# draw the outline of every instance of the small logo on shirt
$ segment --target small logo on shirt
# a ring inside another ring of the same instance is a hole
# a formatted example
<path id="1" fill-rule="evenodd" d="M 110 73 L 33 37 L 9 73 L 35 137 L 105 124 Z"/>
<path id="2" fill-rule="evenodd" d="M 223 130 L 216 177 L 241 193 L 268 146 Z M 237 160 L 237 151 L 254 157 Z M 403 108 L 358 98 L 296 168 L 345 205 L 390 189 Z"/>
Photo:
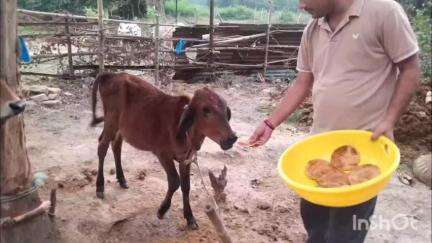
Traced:
<path id="1" fill-rule="evenodd" d="M 357 40 L 359 37 L 359 33 L 354 33 L 352 36 L 353 38 Z"/>

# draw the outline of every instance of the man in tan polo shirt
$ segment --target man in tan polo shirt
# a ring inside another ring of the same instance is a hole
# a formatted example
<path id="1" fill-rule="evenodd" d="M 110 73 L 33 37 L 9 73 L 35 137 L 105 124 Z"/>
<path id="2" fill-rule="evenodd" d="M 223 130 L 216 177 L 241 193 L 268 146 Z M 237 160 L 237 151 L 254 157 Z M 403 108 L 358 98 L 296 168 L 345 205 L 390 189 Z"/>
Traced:
<path id="1" fill-rule="evenodd" d="M 260 146 L 267 142 L 271 136 L 273 129 L 289 117 L 298 107 L 311 90 L 314 112 L 311 134 L 342 129 L 361 129 L 373 131 L 372 140 L 382 135 L 393 139 L 393 129 L 397 120 L 409 103 L 411 97 L 418 86 L 421 72 L 419 62 L 417 41 L 406 14 L 398 3 L 392 0 L 300 0 L 300 8 L 311 14 L 314 18 L 305 28 L 299 50 L 297 67 L 298 73 L 296 81 L 286 92 L 282 100 L 270 116 L 259 125 L 249 140 L 250 145 Z M 308 242 L 316 243 L 323 242 L 336 243 L 363 242 L 368 229 L 353 229 L 353 218 L 369 220 L 375 208 L 376 198 L 359 205 L 341 208 L 333 208 L 316 205 L 301 198 L 300 209 L 304 225 L 308 234 Z"/>

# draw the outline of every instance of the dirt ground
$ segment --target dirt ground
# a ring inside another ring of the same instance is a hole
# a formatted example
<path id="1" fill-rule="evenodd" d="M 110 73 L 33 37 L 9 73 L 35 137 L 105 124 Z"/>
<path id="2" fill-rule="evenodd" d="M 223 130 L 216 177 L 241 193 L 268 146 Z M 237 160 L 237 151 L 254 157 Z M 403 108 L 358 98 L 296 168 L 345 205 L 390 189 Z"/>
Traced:
<path id="1" fill-rule="evenodd" d="M 200 228 L 194 231 L 186 230 L 186 222 L 183 217 L 180 189 L 175 193 L 171 208 L 163 220 L 156 218 L 156 212 L 165 195 L 167 185 L 165 173 L 153 155 L 147 152 L 139 151 L 124 143 L 123 150 L 123 166 L 130 188 L 126 190 L 120 188 L 115 179 L 113 155 L 109 150 L 105 165 L 105 200 L 96 199 L 95 188 L 97 161 L 97 140 L 102 127 L 90 128 L 89 81 L 63 81 L 24 77 L 24 84 L 41 84 L 62 88 L 61 103 L 49 108 L 30 101 L 25 113 L 25 124 L 29 156 L 35 171 L 44 171 L 49 177 L 49 181 L 41 192 L 42 198 L 49 198 L 49 188 L 58 187 L 56 221 L 60 231 L 59 242 L 217 242 L 217 236 L 203 210 L 207 195 L 201 185 L 196 166 L 192 166 L 191 187 L 191 205 Z M 306 128 L 288 122 L 276 130 L 270 142 L 262 148 L 248 149 L 237 146 L 223 153 L 217 145 L 207 139 L 197 157 L 203 174 L 207 175 L 208 169 L 218 173 L 225 164 L 228 168 L 227 202 L 219 205 L 227 228 L 235 242 L 304 242 L 306 236 L 299 213 L 299 199 L 277 175 L 276 168 L 278 157 L 294 140 L 307 132 Z M 412 228 L 384 227 L 371 228 L 366 242 L 431 242 L 431 190 L 419 182 L 411 186 L 404 185 L 395 178 L 387 189 L 380 194 L 375 217 L 393 220 L 395 215 L 401 215 L 417 224 Z M 275 99 L 287 84 L 266 84 L 253 82 L 241 77 L 233 77 L 228 88 L 213 84 L 209 85 L 227 100 L 232 110 L 231 126 L 240 138 L 248 138 L 255 126 L 274 106 Z M 205 84 L 189 84 L 175 83 L 173 90 L 176 94 L 189 94 Z M 417 155 L 428 151 L 420 150 Z"/>

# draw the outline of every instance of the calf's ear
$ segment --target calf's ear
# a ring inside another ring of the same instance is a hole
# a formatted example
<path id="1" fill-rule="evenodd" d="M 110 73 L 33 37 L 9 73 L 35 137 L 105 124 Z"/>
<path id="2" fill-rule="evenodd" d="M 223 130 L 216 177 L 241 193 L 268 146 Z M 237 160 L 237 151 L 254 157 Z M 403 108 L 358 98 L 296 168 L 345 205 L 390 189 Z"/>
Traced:
<path id="1" fill-rule="evenodd" d="M 227 120 L 230 121 L 231 117 L 231 110 L 227 105 Z"/>
<path id="2" fill-rule="evenodd" d="M 195 111 L 192 107 L 188 106 L 184 109 L 184 110 L 181 116 L 178 128 L 177 134 L 176 138 L 182 140 L 186 138 L 186 134 L 192 126 L 194 122 L 195 118 Z"/>

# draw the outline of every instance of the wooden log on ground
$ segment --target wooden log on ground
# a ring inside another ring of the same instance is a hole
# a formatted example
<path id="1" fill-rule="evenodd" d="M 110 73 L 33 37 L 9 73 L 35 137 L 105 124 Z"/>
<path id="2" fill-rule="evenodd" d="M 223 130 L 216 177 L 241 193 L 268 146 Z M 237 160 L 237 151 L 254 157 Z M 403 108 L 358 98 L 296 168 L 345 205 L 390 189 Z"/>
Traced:
<path id="1" fill-rule="evenodd" d="M 226 200 L 226 194 L 224 191 L 225 188 L 227 184 L 227 178 L 226 180 L 227 172 L 227 168 L 225 165 L 220 175 L 217 177 L 215 176 L 213 172 L 209 170 L 209 177 L 211 184 L 212 187 L 214 191 L 214 197 L 217 202 L 225 202 Z"/>
<path id="2" fill-rule="evenodd" d="M 232 243 L 231 237 L 229 235 L 218 213 L 215 208 L 209 205 L 206 205 L 205 210 L 206 214 L 210 220 L 214 227 L 222 243 Z"/>

